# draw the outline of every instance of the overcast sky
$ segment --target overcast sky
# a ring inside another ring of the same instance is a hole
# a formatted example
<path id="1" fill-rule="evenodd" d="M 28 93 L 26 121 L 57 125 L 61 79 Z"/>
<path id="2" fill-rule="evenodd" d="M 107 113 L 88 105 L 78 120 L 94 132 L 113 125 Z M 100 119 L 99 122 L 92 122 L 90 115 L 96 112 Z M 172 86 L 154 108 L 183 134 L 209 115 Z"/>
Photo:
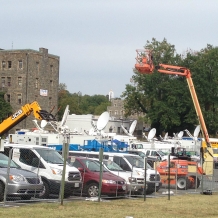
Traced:
<path id="1" fill-rule="evenodd" d="M 107 95 L 111 89 L 115 97 L 119 97 L 125 89 L 126 85 L 130 83 L 130 79 L 133 74 L 133 70 L 135 62 L 136 50 L 141 48 L 145 45 L 147 40 L 151 41 L 154 37 L 157 41 L 162 41 L 165 37 L 169 43 L 174 44 L 178 53 L 183 53 L 186 49 L 198 50 L 205 48 L 207 44 L 218 46 L 218 0 L 176 0 L 38 0 L 34 1 L 28 0 L 0 0 L 1 5 L 0 16 L 1 29 L 0 32 L 0 48 L 7 49 L 32 49 L 37 50 L 41 47 L 47 48 L 50 54 L 60 56 L 60 71 L 59 82 L 67 84 L 67 89 L 72 93 L 81 92 L 83 96 L 84 94 L 93 95 L 98 94 Z"/>

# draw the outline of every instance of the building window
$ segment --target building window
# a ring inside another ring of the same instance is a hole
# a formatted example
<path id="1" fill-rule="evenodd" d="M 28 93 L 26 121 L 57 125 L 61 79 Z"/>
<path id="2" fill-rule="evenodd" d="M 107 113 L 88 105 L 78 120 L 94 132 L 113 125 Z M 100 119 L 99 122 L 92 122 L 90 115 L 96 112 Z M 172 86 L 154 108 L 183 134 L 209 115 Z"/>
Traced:
<path id="1" fill-rule="evenodd" d="M 115 111 L 115 115 L 118 115 L 118 113 L 119 112 Z"/>
<path id="2" fill-rule="evenodd" d="M 17 96 L 18 104 L 22 104 L 22 95 L 21 94 L 17 94 Z"/>
<path id="3" fill-rule="evenodd" d="M 38 82 L 38 78 L 36 78 L 35 83 L 35 88 L 38 88 L 39 86 Z"/>
<path id="4" fill-rule="evenodd" d="M 12 66 L 12 61 L 8 61 L 8 68 L 10 69 Z"/>
<path id="5" fill-rule="evenodd" d="M 2 88 L 6 87 L 5 86 L 5 77 L 2 77 L 1 80 Z"/>
<path id="6" fill-rule="evenodd" d="M 7 94 L 6 97 L 6 101 L 10 103 L 10 96 L 11 98 L 10 94 Z"/>
<path id="7" fill-rule="evenodd" d="M 22 69 L 23 67 L 23 63 L 21 59 L 20 61 L 19 59 L 18 64 L 19 69 Z"/>
<path id="8" fill-rule="evenodd" d="M 54 81 L 50 80 L 50 87 L 53 87 L 53 82 Z"/>
<path id="9" fill-rule="evenodd" d="M 53 65 L 50 65 L 50 71 L 53 72 Z"/>
<path id="10" fill-rule="evenodd" d="M 7 77 L 7 85 L 10 86 L 11 86 L 11 77 Z"/>
<path id="11" fill-rule="evenodd" d="M 36 69 L 39 73 L 39 62 L 36 62 Z"/>
<path id="12" fill-rule="evenodd" d="M 18 77 L 18 86 L 21 87 L 22 87 L 22 77 Z"/>
<path id="13" fill-rule="evenodd" d="M 53 107 L 52 106 L 52 97 L 49 97 L 49 108 Z"/>
<path id="14" fill-rule="evenodd" d="M 6 62 L 4 61 L 2 61 L 2 68 L 3 70 L 6 66 Z"/>

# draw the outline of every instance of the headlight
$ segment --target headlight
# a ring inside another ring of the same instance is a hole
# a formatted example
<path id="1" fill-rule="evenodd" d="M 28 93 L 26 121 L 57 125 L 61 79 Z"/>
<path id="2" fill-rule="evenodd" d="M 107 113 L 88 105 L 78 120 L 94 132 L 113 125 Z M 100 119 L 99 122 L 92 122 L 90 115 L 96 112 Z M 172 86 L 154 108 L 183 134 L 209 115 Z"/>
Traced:
<path id="1" fill-rule="evenodd" d="M 23 176 L 19 176 L 11 175 L 10 174 L 9 179 L 15 182 L 17 182 L 26 181 L 24 177 Z"/>
<path id="2" fill-rule="evenodd" d="M 116 184 L 116 181 L 112 180 L 102 180 L 102 183 L 112 184 Z"/>
<path id="3" fill-rule="evenodd" d="M 130 183 L 137 183 L 137 182 L 136 178 L 132 177 L 129 177 L 128 179 Z"/>
<path id="4" fill-rule="evenodd" d="M 54 168 L 51 168 L 53 174 L 60 175 L 62 175 L 62 170 Z"/>

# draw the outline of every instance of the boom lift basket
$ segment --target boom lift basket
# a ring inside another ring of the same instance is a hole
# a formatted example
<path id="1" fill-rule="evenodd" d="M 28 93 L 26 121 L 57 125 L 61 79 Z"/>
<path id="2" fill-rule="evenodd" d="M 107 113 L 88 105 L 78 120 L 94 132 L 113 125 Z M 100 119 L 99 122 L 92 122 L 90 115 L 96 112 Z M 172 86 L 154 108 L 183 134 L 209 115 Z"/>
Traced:
<path id="1" fill-rule="evenodd" d="M 137 54 L 135 68 L 142 74 L 151 74 L 153 72 L 154 68 L 152 59 L 152 55 L 150 50 L 140 49 L 138 49 L 136 50 Z"/>

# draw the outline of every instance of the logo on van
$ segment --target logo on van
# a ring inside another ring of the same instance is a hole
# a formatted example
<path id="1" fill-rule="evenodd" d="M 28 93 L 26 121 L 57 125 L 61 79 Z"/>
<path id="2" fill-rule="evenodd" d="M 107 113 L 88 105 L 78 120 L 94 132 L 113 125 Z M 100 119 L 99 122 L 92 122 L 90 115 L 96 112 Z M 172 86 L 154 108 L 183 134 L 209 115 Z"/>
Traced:
<path id="1" fill-rule="evenodd" d="M 23 113 L 23 111 L 21 109 L 16 112 L 11 116 L 13 121 L 15 119 L 19 116 L 19 115 Z"/>

